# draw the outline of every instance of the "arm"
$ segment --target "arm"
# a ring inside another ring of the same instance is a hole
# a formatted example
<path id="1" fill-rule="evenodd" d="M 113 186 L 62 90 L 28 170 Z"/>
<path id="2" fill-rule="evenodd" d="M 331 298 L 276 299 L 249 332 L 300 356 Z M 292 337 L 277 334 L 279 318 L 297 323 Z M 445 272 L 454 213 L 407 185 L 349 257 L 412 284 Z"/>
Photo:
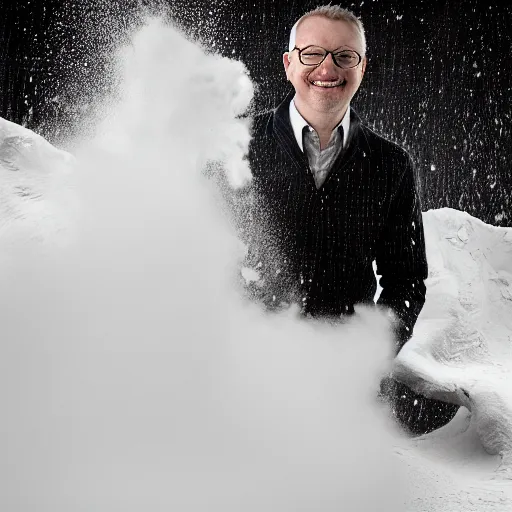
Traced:
<path id="1" fill-rule="evenodd" d="M 394 327 L 398 352 L 412 334 L 415 323 L 425 301 L 426 288 L 424 282 L 428 275 L 421 207 L 415 180 L 413 165 L 408 155 L 404 154 L 404 160 L 402 176 L 392 191 L 383 232 L 376 253 L 377 273 L 382 276 L 379 283 L 383 290 L 376 304 L 391 309 L 398 318 Z"/>

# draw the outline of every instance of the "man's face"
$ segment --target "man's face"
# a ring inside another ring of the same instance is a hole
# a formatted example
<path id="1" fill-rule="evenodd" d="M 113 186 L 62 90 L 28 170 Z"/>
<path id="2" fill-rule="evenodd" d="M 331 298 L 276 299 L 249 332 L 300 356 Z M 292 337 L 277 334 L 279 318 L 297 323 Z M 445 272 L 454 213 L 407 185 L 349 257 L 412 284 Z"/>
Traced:
<path id="1" fill-rule="evenodd" d="M 306 106 L 315 111 L 328 113 L 344 110 L 360 86 L 366 64 L 366 58 L 355 68 L 343 69 L 335 65 L 330 54 L 319 66 L 305 66 L 300 62 L 297 50 L 283 54 L 283 60 L 286 74 L 296 91 L 296 101 L 298 106 Z M 327 18 L 318 16 L 312 16 L 304 20 L 298 28 L 296 35 L 296 47 L 301 48 L 311 45 L 317 45 L 329 50 L 347 49 L 354 50 L 362 55 L 363 51 L 361 38 L 355 26 L 348 22 L 331 20 Z"/>

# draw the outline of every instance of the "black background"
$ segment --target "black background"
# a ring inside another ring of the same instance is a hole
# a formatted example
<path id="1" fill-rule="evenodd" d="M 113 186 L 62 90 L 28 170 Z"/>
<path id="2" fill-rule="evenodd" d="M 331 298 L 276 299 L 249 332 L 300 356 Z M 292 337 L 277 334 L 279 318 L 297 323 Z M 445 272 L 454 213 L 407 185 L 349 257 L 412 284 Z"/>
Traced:
<path id="1" fill-rule="evenodd" d="M 512 8 L 497 1 L 457 0 L 444 1 L 400 0 L 366 0 L 339 4 L 361 17 L 366 30 L 369 62 L 363 83 L 352 104 L 362 117 L 379 132 L 407 148 L 416 162 L 422 185 L 423 210 L 449 206 L 466 211 L 488 223 L 501 226 L 512 226 L 511 117 L 512 84 L 511 53 Z M 152 10 L 165 6 L 169 17 L 208 47 L 244 62 L 258 87 L 255 104 L 257 110 L 276 106 L 288 90 L 282 67 L 281 54 L 286 50 L 289 30 L 297 18 L 320 3 L 311 1 L 243 0 L 204 0 L 145 2 L 137 1 L 23 0 L 16 3 L 0 3 L 0 116 L 33 129 L 58 146 L 91 107 L 91 99 L 112 85 L 107 78 L 110 53 L 131 28 L 138 26 L 141 6 Z"/>

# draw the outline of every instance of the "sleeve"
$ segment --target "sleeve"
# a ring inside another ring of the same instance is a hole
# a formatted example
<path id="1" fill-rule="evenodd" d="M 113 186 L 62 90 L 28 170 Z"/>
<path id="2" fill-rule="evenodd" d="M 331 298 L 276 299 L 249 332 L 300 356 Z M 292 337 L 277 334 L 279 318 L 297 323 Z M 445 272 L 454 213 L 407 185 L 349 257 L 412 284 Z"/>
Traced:
<path id="1" fill-rule="evenodd" d="M 379 283 L 383 290 L 376 304 L 392 310 L 395 315 L 394 332 L 398 352 L 411 336 L 418 316 L 425 302 L 426 288 L 424 282 L 428 274 L 421 208 L 412 161 L 405 153 L 405 164 L 400 166 L 404 170 L 400 180 L 392 192 L 383 231 L 376 253 L 377 274 L 381 276 Z"/>

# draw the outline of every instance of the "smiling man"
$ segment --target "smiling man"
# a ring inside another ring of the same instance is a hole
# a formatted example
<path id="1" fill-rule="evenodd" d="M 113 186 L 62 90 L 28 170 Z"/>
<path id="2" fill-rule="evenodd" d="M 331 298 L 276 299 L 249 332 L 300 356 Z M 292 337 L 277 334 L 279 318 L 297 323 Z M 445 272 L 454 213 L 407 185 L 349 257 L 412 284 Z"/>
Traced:
<path id="1" fill-rule="evenodd" d="M 270 309 L 278 309 L 296 302 L 305 316 L 338 321 L 344 316 L 353 314 L 355 304 L 374 305 L 377 285 L 373 264 L 380 277 L 381 293 L 376 304 L 388 313 L 393 320 L 397 353 L 410 337 L 425 300 L 425 280 L 428 275 L 421 210 L 412 162 L 405 150 L 376 133 L 362 122 L 350 104 L 362 81 L 367 63 L 364 29 L 359 19 L 351 12 L 336 6 L 323 6 L 306 14 L 292 27 L 288 51 L 283 56 L 285 72 L 294 89 L 275 110 L 256 116 L 249 156 L 253 177 L 251 208 L 245 208 L 242 227 L 249 249 L 248 264 L 261 278 L 249 284 L 250 292 Z M 387 390 L 398 418 L 413 432 L 420 433 L 438 427 L 454 414 L 441 403 L 416 395 L 400 384 L 391 381 Z"/>
<path id="2" fill-rule="evenodd" d="M 330 143 L 335 146 L 335 140 L 331 141 L 334 129 L 341 122 L 345 122 L 345 144 L 349 130 L 349 103 L 360 86 L 366 66 L 364 30 L 358 19 L 350 13 L 339 8 L 330 6 L 325 8 L 320 8 L 302 17 L 292 28 L 288 52 L 283 55 L 283 61 L 287 77 L 295 89 L 295 94 L 290 106 L 290 114 L 293 128 L 297 128 L 305 122 L 318 135 L 322 151 Z"/>

